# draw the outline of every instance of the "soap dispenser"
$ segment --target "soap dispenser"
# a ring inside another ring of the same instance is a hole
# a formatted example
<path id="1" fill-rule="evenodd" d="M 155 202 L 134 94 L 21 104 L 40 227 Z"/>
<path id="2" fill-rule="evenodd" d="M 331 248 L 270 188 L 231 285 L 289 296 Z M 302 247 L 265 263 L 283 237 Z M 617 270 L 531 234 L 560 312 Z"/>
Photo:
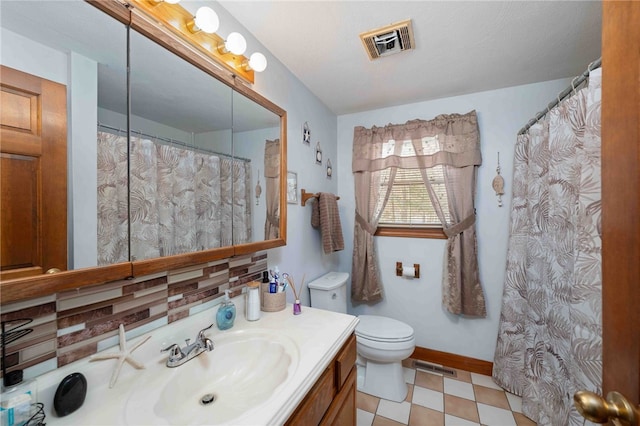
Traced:
<path id="1" fill-rule="evenodd" d="M 224 301 L 220 305 L 216 315 L 216 321 L 217 325 L 220 330 L 225 330 L 229 329 L 233 326 L 236 315 L 236 308 L 234 304 L 229 297 L 229 292 L 228 288 L 225 292 Z"/>

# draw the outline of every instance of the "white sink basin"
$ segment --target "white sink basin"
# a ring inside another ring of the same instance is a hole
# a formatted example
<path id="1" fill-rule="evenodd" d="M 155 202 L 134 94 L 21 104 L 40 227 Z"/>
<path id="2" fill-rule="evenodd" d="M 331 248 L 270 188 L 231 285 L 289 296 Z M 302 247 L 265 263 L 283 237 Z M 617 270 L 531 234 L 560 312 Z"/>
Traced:
<path id="1" fill-rule="evenodd" d="M 265 402 L 287 378 L 293 375 L 297 367 L 299 359 L 298 349 L 292 340 L 273 331 L 240 330 L 218 334 L 213 339 L 215 347 L 213 351 L 204 353 L 182 365 L 174 368 L 164 366 L 165 355 L 161 365 L 147 366 L 148 371 L 138 381 L 127 400 L 124 416 L 126 423 L 132 425 L 166 425 L 221 424 L 228 423 Z M 212 394 L 214 398 L 213 402 L 206 404 L 201 401 Z"/>

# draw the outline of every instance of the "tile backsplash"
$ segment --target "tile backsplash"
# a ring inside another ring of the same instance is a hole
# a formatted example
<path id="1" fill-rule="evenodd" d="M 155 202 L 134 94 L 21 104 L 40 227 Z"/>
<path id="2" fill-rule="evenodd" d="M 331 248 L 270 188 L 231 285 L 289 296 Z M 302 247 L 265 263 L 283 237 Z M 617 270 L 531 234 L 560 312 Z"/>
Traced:
<path id="1" fill-rule="evenodd" d="M 232 290 L 232 296 L 238 295 L 249 281 L 261 279 L 262 271 L 267 270 L 267 252 L 262 252 L 234 257 L 142 277 L 111 282 L 3 305 L 0 312 L 2 321 L 30 318 L 32 322 L 23 328 L 32 328 L 32 332 L 7 346 L 7 370 L 31 368 L 41 374 L 90 355 L 116 344 L 119 324 L 123 324 L 127 332 L 135 330 L 141 334 L 188 316 L 216 303 L 226 289 Z"/>

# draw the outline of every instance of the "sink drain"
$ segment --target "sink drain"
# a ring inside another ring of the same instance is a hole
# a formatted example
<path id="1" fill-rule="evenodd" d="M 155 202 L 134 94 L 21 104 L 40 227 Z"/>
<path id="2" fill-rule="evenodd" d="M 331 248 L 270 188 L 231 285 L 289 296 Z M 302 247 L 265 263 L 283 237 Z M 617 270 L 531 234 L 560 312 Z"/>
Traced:
<path id="1" fill-rule="evenodd" d="M 203 405 L 207 405 L 213 403 L 215 400 L 215 395 L 213 394 L 205 394 L 201 399 L 201 404 Z"/>

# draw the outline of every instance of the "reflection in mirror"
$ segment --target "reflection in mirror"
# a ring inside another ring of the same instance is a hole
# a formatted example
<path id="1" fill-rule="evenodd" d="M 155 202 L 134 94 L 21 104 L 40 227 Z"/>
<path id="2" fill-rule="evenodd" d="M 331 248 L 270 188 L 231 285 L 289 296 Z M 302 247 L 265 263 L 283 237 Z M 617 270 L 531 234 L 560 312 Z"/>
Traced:
<path id="1" fill-rule="evenodd" d="M 130 39 L 131 153 L 131 190 L 130 207 L 132 260 L 142 260 L 233 245 L 232 225 L 232 188 L 240 186 L 235 179 L 238 170 L 244 170 L 245 161 L 232 159 L 232 89 L 135 31 L 131 31 Z"/>
<path id="2" fill-rule="evenodd" d="M 244 185 L 250 189 L 248 196 L 246 191 L 234 191 L 234 240 L 237 235 L 241 235 L 246 228 L 247 215 L 245 212 L 249 211 L 251 216 L 250 223 L 253 230 L 252 238 L 247 235 L 245 241 L 235 243 L 250 242 L 255 242 L 279 238 L 280 214 L 280 116 L 248 98 L 242 94 L 234 91 L 233 96 L 233 146 L 234 156 L 250 159 L 250 174 L 254 178 Z M 261 184 L 257 190 L 258 180 Z"/>
<path id="3" fill-rule="evenodd" d="M 126 186 L 118 188 L 100 183 L 97 176 L 98 148 L 97 123 L 103 111 L 126 113 L 126 26 L 83 1 L 2 1 L 1 28 L 1 62 L 3 66 L 2 79 L 2 279 L 6 279 L 37 275 L 53 268 L 64 270 L 114 263 L 129 260 L 127 250 L 113 250 L 99 261 L 98 248 L 104 243 L 97 238 L 99 194 L 123 190 L 126 194 Z M 126 202 L 111 206 L 100 214 L 126 219 Z M 127 228 L 113 230 L 119 241 L 128 241 Z M 126 156 L 117 159 L 126 165 Z"/>

